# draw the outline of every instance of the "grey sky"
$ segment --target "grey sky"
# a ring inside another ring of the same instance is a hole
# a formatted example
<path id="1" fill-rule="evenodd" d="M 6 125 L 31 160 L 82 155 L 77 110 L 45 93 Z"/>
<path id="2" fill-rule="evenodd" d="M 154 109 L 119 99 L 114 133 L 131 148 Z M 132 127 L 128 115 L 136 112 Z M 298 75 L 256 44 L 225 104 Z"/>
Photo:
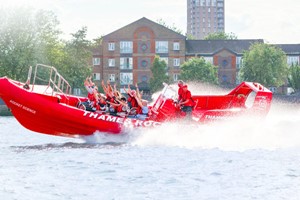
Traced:
<path id="1" fill-rule="evenodd" d="M 64 33 L 67 39 L 70 34 L 75 32 L 83 26 L 88 26 L 88 38 L 91 39 L 108 34 L 141 18 L 144 17 L 156 22 L 160 18 L 170 26 L 174 25 L 186 33 L 186 0 L 0 0 L 1 7 L 13 7 L 19 5 L 25 5 L 40 9 L 45 9 L 54 11 L 61 23 L 60 27 Z M 237 35 L 239 39 L 263 39 L 269 43 L 300 43 L 300 25 L 299 27 L 300 14 L 299 10 L 300 6 L 300 1 L 296 0 L 225 0 L 225 33 L 231 32 Z"/>

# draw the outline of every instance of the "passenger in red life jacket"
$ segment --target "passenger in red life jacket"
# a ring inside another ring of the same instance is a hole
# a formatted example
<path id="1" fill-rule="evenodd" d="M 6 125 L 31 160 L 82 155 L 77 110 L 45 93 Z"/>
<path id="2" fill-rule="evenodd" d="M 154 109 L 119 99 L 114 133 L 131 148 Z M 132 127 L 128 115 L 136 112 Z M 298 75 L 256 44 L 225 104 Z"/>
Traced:
<path id="1" fill-rule="evenodd" d="M 178 101 L 179 103 L 182 98 L 183 90 L 184 82 L 181 80 L 179 80 L 178 83 L 178 88 L 179 86 L 178 91 Z"/>
<path id="2" fill-rule="evenodd" d="M 128 105 L 131 110 L 131 114 L 135 114 L 134 115 L 140 112 L 141 112 L 141 110 L 138 105 L 137 99 L 133 96 L 136 96 L 136 92 L 135 90 L 131 90 L 130 86 L 128 84 L 128 88 L 127 90 L 124 86 L 124 91 L 127 93 L 128 97 L 127 102 L 128 100 Z"/>
<path id="3" fill-rule="evenodd" d="M 106 97 L 102 94 L 98 93 L 98 97 L 99 97 L 97 105 L 97 110 L 101 112 L 107 112 L 107 108 Z"/>
<path id="4" fill-rule="evenodd" d="M 178 106 L 181 106 L 181 110 L 186 113 L 186 117 L 190 118 L 191 120 L 192 116 L 192 111 L 194 104 L 194 102 L 192 98 L 191 93 L 188 89 L 187 85 L 186 84 L 181 88 L 183 89 L 182 98 L 179 103 Z"/>
<path id="5" fill-rule="evenodd" d="M 111 106 L 114 106 L 116 110 L 116 112 L 115 113 L 111 113 L 109 114 L 121 116 L 126 116 L 129 111 L 129 109 L 126 98 L 125 97 L 121 97 L 121 99 L 116 101 L 118 101 L 118 103 L 114 103 L 110 102 Z"/>
<path id="6" fill-rule="evenodd" d="M 87 77 L 84 83 L 85 88 L 87 89 L 88 95 L 89 96 L 87 96 L 90 103 L 89 103 L 92 108 L 95 108 L 98 101 L 98 87 L 92 82 L 91 77 Z"/>
<path id="7" fill-rule="evenodd" d="M 144 120 L 148 117 L 149 113 L 148 103 L 147 101 L 142 99 L 137 96 L 137 94 L 134 95 L 134 96 L 137 101 L 138 105 L 138 109 L 139 108 L 137 112 L 137 115 L 135 117 L 139 119 Z"/>

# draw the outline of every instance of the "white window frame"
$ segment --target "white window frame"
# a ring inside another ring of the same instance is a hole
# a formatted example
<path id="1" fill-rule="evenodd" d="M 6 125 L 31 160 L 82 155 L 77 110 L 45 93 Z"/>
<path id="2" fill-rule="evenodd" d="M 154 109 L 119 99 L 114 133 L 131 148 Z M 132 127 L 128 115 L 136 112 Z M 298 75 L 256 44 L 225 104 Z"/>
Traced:
<path id="1" fill-rule="evenodd" d="M 173 81 L 176 82 L 180 79 L 177 78 L 179 78 L 179 74 L 173 74 Z"/>
<path id="2" fill-rule="evenodd" d="M 114 51 L 115 49 L 115 43 L 113 42 L 109 42 L 108 45 L 108 50 L 110 51 Z"/>
<path id="3" fill-rule="evenodd" d="M 99 73 L 93 73 L 93 79 L 97 81 L 100 81 L 101 77 L 101 74 Z"/>
<path id="4" fill-rule="evenodd" d="M 123 85 L 133 84 L 133 73 L 123 72 L 125 73 L 120 73 L 120 84 Z"/>
<path id="5" fill-rule="evenodd" d="M 100 58 L 95 57 L 94 59 L 93 57 L 93 65 L 100 65 Z"/>
<path id="6" fill-rule="evenodd" d="M 217 2 L 217 0 L 212 0 L 212 6 L 216 6 Z"/>
<path id="7" fill-rule="evenodd" d="M 213 57 L 203 57 L 203 58 L 205 61 L 210 63 L 213 64 Z"/>
<path id="8" fill-rule="evenodd" d="M 168 67 L 168 57 L 160 57 L 159 60 L 161 61 L 165 61 L 165 62 Z"/>
<path id="9" fill-rule="evenodd" d="M 111 67 L 115 67 L 115 59 L 113 58 L 109 58 L 108 61 L 108 66 Z"/>
<path id="10" fill-rule="evenodd" d="M 295 65 L 299 65 L 299 56 L 287 56 L 287 62 L 288 66 L 292 66 L 294 64 Z"/>
<path id="11" fill-rule="evenodd" d="M 180 65 L 180 58 L 174 58 L 173 61 L 173 66 L 175 67 L 179 67 Z"/>
<path id="12" fill-rule="evenodd" d="M 211 1 L 210 0 L 206 0 L 206 6 L 211 6 Z"/>
<path id="13" fill-rule="evenodd" d="M 120 69 L 133 69 L 133 61 L 132 57 L 121 57 L 120 60 Z"/>
<path id="14" fill-rule="evenodd" d="M 115 82 L 115 74 L 109 74 L 108 76 L 108 80 L 111 82 Z"/>
<path id="15" fill-rule="evenodd" d="M 133 42 L 131 41 L 120 41 L 120 53 L 132 53 L 133 51 Z"/>
<path id="16" fill-rule="evenodd" d="M 168 41 L 156 41 L 155 45 L 156 53 L 168 53 Z"/>
<path id="17" fill-rule="evenodd" d="M 178 42 L 174 42 L 173 45 L 173 50 L 176 50 L 174 51 L 179 50 L 180 50 L 180 43 Z"/>
<path id="18" fill-rule="evenodd" d="M 241 56 L 237 56 L 236 59 L 236 68 L 239 69 L 241 68 L 243 60 Z"/>

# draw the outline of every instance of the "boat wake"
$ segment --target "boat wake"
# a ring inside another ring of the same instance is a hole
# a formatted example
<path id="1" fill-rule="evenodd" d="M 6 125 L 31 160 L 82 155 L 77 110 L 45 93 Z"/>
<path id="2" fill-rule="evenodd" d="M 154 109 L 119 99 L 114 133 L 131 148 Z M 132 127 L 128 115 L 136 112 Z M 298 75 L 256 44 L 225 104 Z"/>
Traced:
<path id="1" fill-rule="evenodd" d="M 288 109 L 280 105 L 274 105 L 269 114 L 265 119 L 258 119 L 255 117 L 244 117 L 233 119 L 229 121 L 203 125 L 193 125 L 173 123 L 168 123 L 154 129 L 131 130 L 124 134 L 120 135 L 111 135 L 97 132 L 92 136 L 84 138 L 85 141 L 90 144 L 103 144 L 111 142 L 117 144 L 123 144 L 139 146 L 173 146 L 185 148 L 190 148 L 211 149 L 216 148 L 228 151 L 243 151 L 253 149 L 261 149 L 272 150 L 286 148 L 300 147 L 300 135 L 296 130 L 300 130 L 300 107 L 291 107 Z"/>
<path id="2" fill-rule="evenodd" d="M 254 117 L 248 117 L 238 118 L 235 120 L 208 125 L 182 129 L 178 124 L 173 124 L 166 127 L 161 127 L 161 130 L 150 131 L 142 135 L 133 143 L 140 145 L 158 145 L 179 146 L 187 148 L 202 148 L 206 149 L 217 148 L 224 150 L 231 150 L 242 151 L 252 149 L 265 149 L 272 150 L 280 148 L 291 148 L 300 146 L 300 135 L 296 130 L 300 130 L 300 109 L 293 110 L 283 110 L 274 108 L 267 118 L 263 120 L 258 120 Z"/>
<path id="3" fill-rule="evenodd" d="M 12 149 L 17 152 L 25 152 L 29 150 L 40 151 L 44 151 L 56 149 L 96 149 L 103 148 L 120 146 L 126 144 L 124 143 L 107 142 L 105 143 L 85 143 L 67 142 L 65 143 L 59 144 L 53 143 L 37 145 L 17 146 L 11 146 Z"/>

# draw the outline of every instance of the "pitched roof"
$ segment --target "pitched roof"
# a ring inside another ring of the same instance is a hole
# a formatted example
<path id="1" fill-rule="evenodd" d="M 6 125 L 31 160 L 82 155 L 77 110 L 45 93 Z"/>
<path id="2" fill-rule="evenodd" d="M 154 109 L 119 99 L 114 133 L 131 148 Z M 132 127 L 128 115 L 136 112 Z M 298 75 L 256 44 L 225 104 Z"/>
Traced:
<path id="1" fill-rule="evenodd" d="M 223 49 L 226 49 L 236 54 L 242 54 L 244 50 L 248 50 L 250 46 L 254 43 L 258 43 L 257 42 L 261 43 L 265 42 L 261 39 L 255 39 L 251 40 L 187 40 L 186 43 L 186 51 L 187 55 L 190 54 L 214 54 Z"/>
<path id="2" fill-rule="evenodd" d="M 287 54 L 293 54 L 300 55 L 300 44 L 274 44 L 274 46 L 276 46 L 280 48 Z"/>
<path id="3" fill-rule="evenodd" d="M 102 37 L 112 37 L 121 30 L 128 29 L 136 29 L 133 27 L 143 26 L 147 26 L 151 27 L 155 26 L 162 29 L 165 29 L 165 31 L 169 31 L 174 33 L 176 36 L 177 37 L 181 37 L 185 39 L 186 38 L 185 36 L 162 25 L 150 20 L 145 17 L 142 17 L 142 18 L 127 25 L 108 34 Z"/>

